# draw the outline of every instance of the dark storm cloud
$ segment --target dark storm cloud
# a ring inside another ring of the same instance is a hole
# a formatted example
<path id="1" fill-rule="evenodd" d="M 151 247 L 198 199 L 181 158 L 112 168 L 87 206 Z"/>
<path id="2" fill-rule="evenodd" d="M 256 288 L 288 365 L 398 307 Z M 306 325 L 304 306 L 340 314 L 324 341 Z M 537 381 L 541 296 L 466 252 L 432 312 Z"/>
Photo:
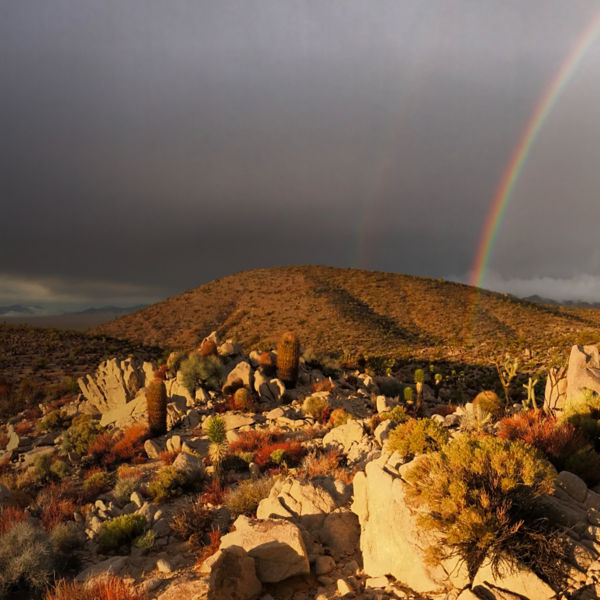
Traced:
<path id="1" fill-rule="evenodd" d="M 414 2 L 393 1 L 293 2 L 110 0 L 23 0 L 0 3 L 0 193 L 4 215 L 0 272 L 12 282 L 26 280 L 82 298 L 86 284 L 92 298 L 106 281 L 136 298 L 170 294 L 243 269 L 270 265 L 315 263 L 372 268 L 434 276 L 463 275 L 469 270 L 485 214 L 510 154 L 540 94 L 594 11 L 594 2 L 483 3 L 474 1 Z M 508 253 L 501 261 L 504 272 L 524 277 L 522 256 Z M 548 248 L 536 245 L 531 255 L 548 256 Z M 548 276 L 557 262 L 541 261 Z"/>

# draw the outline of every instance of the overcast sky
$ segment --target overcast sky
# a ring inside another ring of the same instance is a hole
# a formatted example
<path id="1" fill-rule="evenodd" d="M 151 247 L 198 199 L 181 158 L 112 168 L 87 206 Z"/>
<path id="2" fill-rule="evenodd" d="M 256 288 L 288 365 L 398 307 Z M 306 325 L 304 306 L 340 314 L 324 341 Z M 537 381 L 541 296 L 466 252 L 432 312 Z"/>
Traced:
<path id="1" fill-rule="evenodd" d="M 541 95 L 600 6 L 596 0 L 427 0 L 209 0 L 0 0 L 0 195 L 2 206 L 0 245 L 0 305 L 19 303 L 71 306 L 151 302 L 244 269 L 291 264 L 329 264 L 467 280 L 485 218 L 510 157 Z M 486 285 L 503 291 L 600 301 L 600 113 L 600 40 L 593 42 L 541 130 L 519 180 L 493 252 Z"/>

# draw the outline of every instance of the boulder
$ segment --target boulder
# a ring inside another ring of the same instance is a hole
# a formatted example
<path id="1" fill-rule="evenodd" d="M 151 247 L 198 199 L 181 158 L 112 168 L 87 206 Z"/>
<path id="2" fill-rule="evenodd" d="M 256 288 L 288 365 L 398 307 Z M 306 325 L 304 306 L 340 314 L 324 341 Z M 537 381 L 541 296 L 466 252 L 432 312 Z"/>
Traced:
<path id="1" fill-rule="evenodd" d="M 20 442 L 20 437 L 15 431 L 12 424 L 9 423 L 7 426 L 7 430 L 8 440 L 5 450 L 8 454 L 18 449 Z"/>
<path id="2" fill-rule="evenodd" d="M 145 389 L 141 389 L 133 400 L 123 404 L 119 404 L 106 411 L 101 414 L 100 423 L 102 426 L 113 425 L 114 427 L 123 429 L 137 422 L 142 422 L 147 420 L 147 404 L 146 400 Z"/>
<path id="3" fill-rule="evenodd" d="M 164 449 L 157 441 L 151 439 L 147 439 L 144 444 L 144 448 L 149 459 L 158 459 L 160 454 L 162 453 Z"/>
<path id="4" fill-rule="evenodd" d="M 333 445 L 337 445 L 341 446 L 345 452 L 348 452 L 353 444 L 360 442 L 364 434 L 363 425 L 354 419 L 345 424 L 334 428 L 323 437 L 323 446 Z"/>
<path id="5" fill-rule="evenodd" d="M 325 519 L 322 527 L 318 533 L 319 540 L 331 550 L 334 556 L 340 556 L 347 553 L 351 554 L 358 548 L 361 531 L 357 516 L 353 512 L 347 511 L 337 511 L 327 515 Z"/>
<path id="6" fill-rule="evenodd" d="M 501 565 L 497 576 L 493 573 L 489 561 L 485 561 L 476 574 L 473 580 L 472 587 L 474 589 L 481 585 L 485 584 L 492 588 L 498 588 L 532 600 L 549 600 L 556 597 L 556 593 L 548 584 L 541 580 L 538 576 L 525 566 L 516 564 L 514 561 L 508 559 Z"/>
<path id="7" fill-rule="evenodd" d="M 268 497 L 261 501 L 257 509 L 257 518 L 264 519 L 273 517 L 296 518 L 302 526 L 310 530 L 316 530 L 320 529 L 327 514 L 336 509 L 338 504 L 331 493 L 323 486 L 318 484 L 317 480 L 306 481 L 290 478 L 274 484 Z"/>
<path id="8" fill-rule="evenodd" d="M 299 528 L 289 521 L 278 519 L 255 520 L 242 515 L 234 523 L 234 531 L 224 536 L 221 541 L 221 550 L 234 546 L 241 546 L 255 561 L 258 578 L 263 582 L 275 582 L 282 581 L 295 575 L 304 575 L 309 573 L 309 563 L 306 548 Z"/>
<path id="9" fill-rule="evenodd" d="M 586 389 L 600 394 L 600 354 L 597 347 L 593 345 L 579 346 L 576 345 L 572 347 L 567 370 L 567 386 L 566 403 L 571 405 L 576 404 L 582 400 Z"/>
<path id="10" fill-rule="evenodd" d="M 205 477 L 206 475 L 206 471 L 202 459 L 186 452 L 181 452 L 176 458 L 172 464 L 174 468 L 186 474 L 189 480 L 193 480 Z"/>
<path id="11" fill-rule="evenodd" d="M 251 366 L 248 362 L 242 361 L 237 364 L 228 374 L 226 380 L 224 387 L 232 385 L 235 380 L 241 380 L 244 386 L 250 389 L 252 388 L 253 380 L 253 371 Z"/>
<path id="12" fill-rule="evenodd" d="M 90 405 L 102 413 L 126 404 L 135 398 L 141 388 L 146 386 L 153 378 L 154 367 L 151 363 L 132 358 L 119 361 L 114 357 L 100 364 L 93 375 L 88 375 L 78 379 L 80 390 Z"/>
<path id="13" fill-rule="evenodd" d="M 232 546 L 219 551 L 205 561 L 199 571 L 208 576 L 208 589 L 207 600 L 254 600 L 259 597 L 262 587 L 260 582 L 256 575 L 255 561 L 242 547 Z"/>
<path id="14" fill-rule="evenodd" d="M 272 403 L 278 403 L 285 392 L 285 386 L 282 381 L 276 378 L 270 378 L 259 372 L 254 373 L 254 389 L 259 394 L 261 401 Z"/>
<path id="15" fill-rule="evenodd" d="M 430 565 L 426 559 L 426 549 L 430 546 L 436 544 L 436 539 L 418 526 L 416 514 L 410 510 L 405 501 L 405 484 L 401 477 L 386 468 L 385 457 L 367 464 L 364 472 L 357 473 L 353 479 L 354 499 L 352 510 L 358 517 L 360 525 L 360 547 L 363 558 L 364 571 L 370 578 L 390 574 L 409 587 L 420 593 L 442 593 L 452 579 L 441 565 Z"/>
<path id="16" fill-rule="evenodd" d="M 254 424 L 255 418 L 245 415 L 231 413 L 227 413 L 222 417 L 225 423 L 226 431 L 230 431 L 246 426 Z"/>

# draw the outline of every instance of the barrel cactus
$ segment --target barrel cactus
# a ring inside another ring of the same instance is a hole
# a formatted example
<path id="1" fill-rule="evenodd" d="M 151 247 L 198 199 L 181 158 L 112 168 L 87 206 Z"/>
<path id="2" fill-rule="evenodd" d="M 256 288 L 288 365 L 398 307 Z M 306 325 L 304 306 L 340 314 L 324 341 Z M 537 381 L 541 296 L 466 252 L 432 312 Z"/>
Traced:
<path id="1" fill-rule="evenodd" d="M 300 351 L 300 344 L 296 335 L 292 332 L 285 332 L 281 338 L 278 346 L 277 361 L 278 377 L 285 383 L 286 387 L 290 388 L 295 386 L 297 380 L 298 374 Z"/>
<path id="2" fill-rule="evenodd" d="M 201 356 L 218 356 L 217 344 L 212 340 L 207 338 L 203 340 L 200 346 L 199 352 Z"/>
<path id="3" fill-rule="evenodd" d="M 165 385 L 160 373 L 156 373 L 155 378 L 148 386 L 146 392 L 148 423 L 151 436 L 157 436 L 166 433 L 167 427 L 167 397 Z"/>

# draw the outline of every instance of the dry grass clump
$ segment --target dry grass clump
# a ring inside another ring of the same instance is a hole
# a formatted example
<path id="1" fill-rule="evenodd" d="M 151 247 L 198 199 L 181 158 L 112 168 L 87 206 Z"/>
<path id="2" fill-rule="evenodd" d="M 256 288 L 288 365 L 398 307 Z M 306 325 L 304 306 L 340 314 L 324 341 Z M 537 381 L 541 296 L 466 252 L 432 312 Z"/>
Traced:
<path id="1" fill-rule="evenodd" d="M 109 575 L 84 584 L 62 580 L 58 582 L 53 590 L 47 590 L 43 600 L 145 600 L 145 596 L 141 593 L 137 592 L 122 579 L 120 577 Z"/>
<path id="2" fill-rule="evenodd" d="M 148 492 L 156 502 L 162 502 L 170 498 L 181 495 L 185 490 L 188 484 L 185 474 L 171 466 L 167 466 L 159 470 L 155 477 L 148 485 Z"/>
<path id="3" fill-rule="evenodd" d="M 489 559 L 493 570 L 498 572 L 507 556 L 529 567 L 549 582 L 556 582 L 560 577 L 560 559 L 565 557 L 564 545 L 550 522 L 540 517 L 535 501 L 540 495 L 553 492 L 556 471 L 539 451 L 521 442 L 514 442 L 486 436 L 463 435 L 450 442 L 440 451 L 421 457 L 407 473 L 406 478 L 410 485 L 407 491 L 408 500 L 419 510 L 419 523 L 423 528 L 437 532 L 440 542 L 430 549 L 431 557 L 437 559 L 456 555 L 465 562 L 472 579 L 485 558 Z"/>
<path id="4" fill-rule="evenodd" d="M 422 454 L 439 450 L 449 439 L 449 433 L 438 423 L 434 419 L 425 418 L 423 419 L 411 419 L 398 425 L 395 429 L 391 431 L 387 443 L 387 447 L 390 452 L 396 452 L 404 457 L 412 457 Z"/>
<path id="5" fill-rule="evenodd" d="M 225 504 L 235 516 L 242 514 L 250 515 L 255 514 L 260 501 L 267 497 L 275 482 L 275 478 L 271 477 L 263 477 L 255 480 L 251 479 L 242 481 L 237 487 L 229 491 L 225 498 Z"/>
<path id="6" fill-rule="evenodd" d="M 172 517 L 170 521 L 170 526 L 174 533 L 180 538 L 196 547 L 201 547 L 205 545 L 209 542 L 207 529 L 212 522 L 212 514 L 200 497 L 189 501 L 176 512 Z"/>
<path id="7" fill-rule="evenodd" d="M 0 509 L 0 536 L 4 534 L 12 528 L 16 524 L 27 520 L 29 515 L 21 508 L 11 506 L 7 506 Z"/>

